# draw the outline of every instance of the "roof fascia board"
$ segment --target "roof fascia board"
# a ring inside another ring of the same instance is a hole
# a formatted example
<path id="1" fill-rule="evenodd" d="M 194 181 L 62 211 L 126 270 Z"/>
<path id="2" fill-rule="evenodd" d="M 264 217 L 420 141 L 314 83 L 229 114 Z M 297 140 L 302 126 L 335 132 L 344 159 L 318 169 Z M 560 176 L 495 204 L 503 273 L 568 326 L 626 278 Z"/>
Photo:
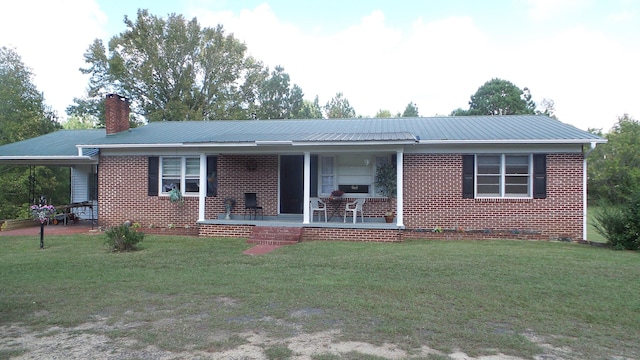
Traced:
<path id="1" fill-rule="evenodd" d="M 583 144 L 497 144 L 493 143 L 491 144 L 448 144 L 424 146 L 405 147 L 405 153 L 410 154 L 431 154 L 474 153 L 508 153 L 513 154 L 520 153 L 524 154 L 529 153 L 581 153 L 583 148 Z"/>
<path id="2" fill-rule="evenodd" d="M 82 156 L 0 156 L 0 164 L 9 165 L 44 165 L 48 166 L 57 165 L 92 164 L 98 164 L 98 157 Z"/>
<path id="3" fill-rule="evenodd" d="M 607 139 L 531 139 L 533 140 L 526 139 L 524 140 L 511 139 L 507 140 L 420 140 L 419 145 L 442 145 L 465 144 L 581 144 L 602 143 L 606 143 Z"/>

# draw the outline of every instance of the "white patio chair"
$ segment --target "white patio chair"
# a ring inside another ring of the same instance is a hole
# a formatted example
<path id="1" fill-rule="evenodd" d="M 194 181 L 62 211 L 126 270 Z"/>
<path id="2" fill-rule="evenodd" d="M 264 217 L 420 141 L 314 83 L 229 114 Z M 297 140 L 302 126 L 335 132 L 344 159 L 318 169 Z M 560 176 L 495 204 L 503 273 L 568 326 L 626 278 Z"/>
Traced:
<path id="1" fill-rule="evenodd" d="M 311 221 L 312 223 L 315 215 L 315 212 L 324 212 L 325 223 L 326 221 L 327 223 L 327 208 L 326 203 L 325 203 L 321 200 L 318 198 L 310 198 L 310 207 L 311 217 Z M 318 216 L 320 221 L 320 213 Z"/>
<path id="2" fill-rule="evenodd" d="M 354 225 L 356 223 L 357 213 L 359 212 L 361 217 L 361 221 L 364 222 L 363 213 L 363 206 L 365 202 L 365 198 L 359 198 L 354 201 L 355 202 L 348 203 L 346 204 L 345 209 L 344 218 L 343 222 L 346 222 L 347 212 L 347 211 L 351 211 L 353 215 L 353 221 Z"/>

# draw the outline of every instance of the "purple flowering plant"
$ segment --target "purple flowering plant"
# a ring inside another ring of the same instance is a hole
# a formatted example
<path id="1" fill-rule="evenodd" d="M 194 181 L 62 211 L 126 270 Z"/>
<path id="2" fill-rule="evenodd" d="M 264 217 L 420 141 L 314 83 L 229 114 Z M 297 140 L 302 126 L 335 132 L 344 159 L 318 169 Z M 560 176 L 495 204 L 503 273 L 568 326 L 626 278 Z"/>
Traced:
<path id="1" fill-rule="evenodd" d="M 47 220 L 51 218 L 55 215 L 56 211 L 55 207 L 52 205 L 32 205 L 30 208 L 34 220 L 39 221 L 43 225 Z"/>

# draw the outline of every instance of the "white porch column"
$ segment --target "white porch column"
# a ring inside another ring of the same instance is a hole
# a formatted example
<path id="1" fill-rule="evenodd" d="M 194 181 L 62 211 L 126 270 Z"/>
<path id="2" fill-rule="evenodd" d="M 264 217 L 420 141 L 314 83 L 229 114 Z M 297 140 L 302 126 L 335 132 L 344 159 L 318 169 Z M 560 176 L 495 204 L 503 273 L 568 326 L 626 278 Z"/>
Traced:
<path id="1" fill-rule="evenodd" d="M 403 149 L 399 149 L 401 150 L 397 150 L 396 158 L 397 172 L 397 192 L 396 197 L 397 203 L 397 207 L 396 211 L 397 215 L 397 226 L 404 226 L 403 217 L 403 200 L 404 196 L 403 187 Z"/>
<path id="2" fill-rule="evenodd" d="M 198 221 L 205 221 L 205 205 L 207 190 L 207 172 L 206 174 L 207 166 L 207 156 L 204 154 L 200 154 L 200 168 L 199 191 L 199 204 L 198 217 Z"/>
<path id="3" fill-rule="evenodd" d="M 310 152 L 305 152 L 304 154 L 303 187 L 303 224 L 309 224 L 310 222 L 309 204 L 310 200 L 310 165 L 311 161 Z"/>
<path id="4" fill-rule="evenodd" d="M 587 160 L 585 154 L 583 162 L 583 195 L 582 193 L 583 199 L 583 234 L 582 236 L 583 240 L 588 240 L 588 235 L 587 231 L 588 227 L 587 220 L 588 209 L 587 194 L 587 185 L 588 181 L 587 172 Z"/>

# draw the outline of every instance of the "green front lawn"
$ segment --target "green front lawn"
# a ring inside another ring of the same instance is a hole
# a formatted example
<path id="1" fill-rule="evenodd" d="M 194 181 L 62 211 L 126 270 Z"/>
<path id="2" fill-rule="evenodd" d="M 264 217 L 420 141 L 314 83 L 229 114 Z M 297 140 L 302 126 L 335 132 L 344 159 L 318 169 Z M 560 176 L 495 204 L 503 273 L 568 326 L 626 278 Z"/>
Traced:
<path id="1" fill-rule="evenodd" d="M 38 239 L 31 237 L 0 237 L 0 326 L 19 322 L 35 329 L 70 327 L 103 319 L 108 325 L 100 331 L 114 339 L 136 339 L 139 343 L 176 351 L 188 349 L 230 349 L 246 343 L 246 331 L 267 333 L 270 337 L 284 339 L 303 333 L 340 330 L 340 340 L 396 344 L 409 353 L 424 345 L 450 354 L 458 349 L 472 355 L 504 353 L 528 358 L 545 350 L 528 335 L 533 334 L 555 348 L 569 348 L 576 359 L 627 358 L 640 358 L 640 260 L 638 252 L 618 251 L 571 243 L 531 241 L 413 241 L 397 244 L 330 242 L 307 242 L 281 248 L 262 256 L 241 255 L 250 246 L 240 239 L 205 239 L 185 237 L 146 236 L 140 251 L 129 253 L 106 253 L 101 236 L 45 237 L 46 250 L 38 250 Z M 272 353 L 289 353 L 284 345 L 266 349 Z"/>

